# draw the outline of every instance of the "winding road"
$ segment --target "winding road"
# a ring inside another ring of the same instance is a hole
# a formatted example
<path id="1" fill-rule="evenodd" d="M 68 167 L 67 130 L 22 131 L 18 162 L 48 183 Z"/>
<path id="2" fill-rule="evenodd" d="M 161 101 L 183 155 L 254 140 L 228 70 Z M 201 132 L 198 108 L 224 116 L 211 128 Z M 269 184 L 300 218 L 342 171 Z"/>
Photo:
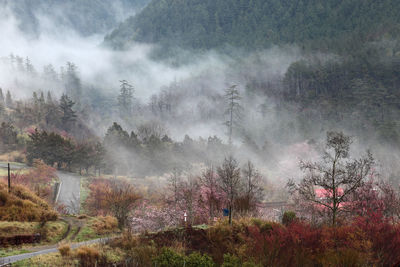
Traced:
<path id="1" fill-rule="evenodd" d="M 80 188 L 81 178 L 79 175 L 71 173 L 61 171 L 57 171 L 57 175 L 60 181 L 60 185 L 58 194 L 56 197 L 56 203 L 64 205 L 66 209 L 69 214 L 78 214 L 80 210 Z M 15 171 L 16 170 L 20 170 L 30 168 L 24 164 L 18 163 L 10 163 L 10 169 Z M 0 162 L 0 168 L 7 169 L 7 162 Z"/>
<path id="2" fill-rule="evenodd" d="M 55 245 L 51 247 L 51 248 L 38 251 L 29 253 L 26 253 L 18 255 L 0 258 L 0 266 L 4 266 L 8 265 L 12 263 L 40 255 L 42 255 L 56 252 L 58 251 L 58 247 L 59 246 Z M 74 249 L 82 246 L 99 243 L 106 243 L 111 239 L 109 238 L 98 238 L 100 239 L 96 239 L 77 243 L 74 243 L 70 245 L 71 249 Z"/>
<path id="3" fill-rule="evenodd" d="M 56 202 L 65 206 L 68 213 L 71 214 L 78 214 L 80 210 L 80 189 L 81 177 L 78 175 L 70 173 L 58 171 L 57 174 L 60 180 L 60 184 L 58 196 L 56 198 Z"/>
<path id="4" fill-rule="evenodd" d="M 56 197 L 56 202 L 65 206 L 68 213 L 71 214 L 78 214 L 80 210 L 80 188 L 81 178 L 79 175 L 67 172 L 57 171 L 57 175 L 60 181 L 59 191 Z M 0 259 L 0 267 L 14 262 L 33 257 L 39 255 L 46 254 L 59 251 L 56 244 L 50 248 L 34 252 L 1 258 Z M 72 244 L 70 248 L 76 248 L 85 245 L 97 243 L 106 242 L 110 238 L 104 238 L 102 239 L 98 239 Z M 16 164 L 10 163 L 10 170 L 19 170 L 29 168 L 25 165 L 21 164 Z M 0 162 L 0 168 L 4 168 L 7 169 L 7 163 Z"/>
<path id="5" fill-rule="evenodd" d="M 10 163 L 10 169 L 13 170 L 20 170 L 26 168 L 27 168 L 27 166 L 21 163 L 16 164 L 14 163 Z M 8 167 L 7 163 L 3 162 L 0 162 L 0 168 L 2 168 L 7 169 Z"/>

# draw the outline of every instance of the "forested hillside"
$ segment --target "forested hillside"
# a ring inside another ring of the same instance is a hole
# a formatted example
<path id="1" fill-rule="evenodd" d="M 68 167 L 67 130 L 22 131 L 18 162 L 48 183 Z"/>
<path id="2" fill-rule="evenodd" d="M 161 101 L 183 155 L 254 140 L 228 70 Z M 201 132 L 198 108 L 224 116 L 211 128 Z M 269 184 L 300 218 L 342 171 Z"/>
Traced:
<path id="1" fill-rule="evenodd" d="M 20 0 L 16 1 L 10 0 L 0 0 L 0 8 L 8 8 L 16 18 L 22 31 L 36 35 L 42 30 L 41 26 L 47 27 L 52 26 L 68 27 L 83 35 L 88 35 L 96 33 L 102 33 L 116 27 L 120 20 L 129 15 L 131 15 L 142 8 L 147 4 L 148 0 L 120 0 L 116 1 L 94 0 L 87 0 L 83 1 L 77 0 L 68 1 L 60 0 L 48 0 L 40 1 Z M 43 22 L 51 25 L 40 25 L 43 18 L 46 18 Z"/>
<path id="2" fill-rule="evenodd" d="M 255 0 L 251 1 L 235 0 L 203 1 L 191 0 L 183 1 L 163 0 L 153 0 L 139 15 L 130 18 L 105 38 L 105 42 L 116 48 L 126 48 L 133 42 L 155 43 L 162 47 L 160 54 L 164 57 L 172 54 L 175 56 L 181 53 L 169 53 L 178 47 L 190 50 L 203 50 L 216 49 L 221 52 L 234 51 L 226 47 L 239 48 L 248 52 L 267 49 L 273 45 L 293 45 L 299 47 L 302 59 L 290 65 L 284 77 L 278 77 L 278 82 L 271 86 L 271 81 L 261 83 L 250 78 L 245 82 L 248 90 L 274 97 L 279 102 L 298 109 L 297 113 L 306 132 L 320 122 L 322 130 L 329 125 L 345 125 L 357 132 L 372 131 L 379 139 L 391 142 L 400 140 L 398 121 L 400 104 L 399 85 L 400 44 L 398 40 L 400 27 L 400 2 L 392 0 L 377 1 L 369 0 L 362 1 L 352 0 L 341 1 L 333 0 L 301 0 L 295 1 Z M 308 124 L 310 117 L 313 123 Z"/>
<path id="3" fill-rule="evenodd" d="M 363 41 L 377 38 L 383 36 L 388 37 L 397 36 L 399 32 L 400 20 L 398 14 L 400 10 L 400 2 L 395 0 L 385 0 L 381 1 L 367 0 L 362 1 L 352 0 L 289 0 L 285 1 L 273 0 L 168 0 L 153 0 L 139 15 L 130 18 L 121 25 L 105 39 L 111 45 L 121 48 L 133 41 L 152 43 L 160 43 L 164 45 L 176 45 L 186 48 L 206 49 L 230 45 L 237 47 L 252 48 L 264 48 L 273 44 L 317 42 L 320 49 L 326 46 L 334 48 L 340 43 L 351 41 L 353 47 Z"/>

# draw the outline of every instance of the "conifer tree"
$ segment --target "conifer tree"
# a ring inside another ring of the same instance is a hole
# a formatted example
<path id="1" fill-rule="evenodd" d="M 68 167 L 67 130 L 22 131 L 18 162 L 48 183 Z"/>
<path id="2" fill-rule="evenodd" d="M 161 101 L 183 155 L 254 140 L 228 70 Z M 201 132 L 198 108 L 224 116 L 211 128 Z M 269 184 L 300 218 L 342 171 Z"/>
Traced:
<path id="1" fill-rule="evenodd" d="M 5 103 L 5 101 L 3 93 L 2 88 L 0 88 L 0 103 L 4 105 Z"/>
<path id="2" fill-rule="evenodd" d="M 47 92 L 47 96 L 46 103 L 49 104 L 53 104 L 53 101 L 52 96 L 50 91 Z"/>
<path id="3" fill-rule="evenodd" d="M 227 102 L 227 108 L 224 114 L 228 116 L 228 120 L 224 123 L 227 127 L 228 129 L 228 133 L 229 143 L 231 146 L 232 142 L 233 128 L 241 123 L 240 122 L 241 118 L 242 108 L 239 101 L 241 100 L 240 94 L 237 88 L 237 85 L 232 85 L 232 86 L 226 89 L 225 92 L 225 98 Z"/>
<path id="4" fill-rule="evenodd" d="M 65 86 L 66 94 L 70 96 L 72 101 L 76 103 L 79 106 L 81 95 L 82 97 L 82 88 L 80 79 L 78 75 L 77 68 L 75 64 L 70 62 L 67 62 L 67 69 L 64 75 L 64 82 Z"/>
<path id="5" fill-rule="evenodd" d="M 76 116 L 74 109 L 73 111 L 73 107 L 75 104 L 67 95 L 63 94 L 60 100 L 60 108 L 62 112 L 62 116 L 61 120 L 65 130 L 69 129 L 69 124 L 75 122 L 77 115 Z"/>
<path id="6" fill-rule="evenodd" d="M 13 102 L 10 91 L 8 90 L 6 95 L 6 99 L 5 101 L 6 107 L 11 108 L 13 107 Z"/>
<path id="7" fill-rule="evenodd" d="M 118 103 L 121 116 L 128 116 L 131 114 L 132 108 L 133 96 L 134 90 L 133 86 L 129 84 L 126 80 L 123 80 L 119 82 L 121 83 L 120 87 L 120 93 L 118 97 Z"/>

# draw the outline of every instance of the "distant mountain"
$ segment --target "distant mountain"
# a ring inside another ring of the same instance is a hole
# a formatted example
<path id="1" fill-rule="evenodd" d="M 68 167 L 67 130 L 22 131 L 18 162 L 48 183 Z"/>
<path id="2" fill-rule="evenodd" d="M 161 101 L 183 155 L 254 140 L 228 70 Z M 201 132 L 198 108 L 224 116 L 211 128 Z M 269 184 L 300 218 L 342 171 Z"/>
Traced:
<path id="1" fill-rule="evenodd" d="M 106 43 L 116 48 L 122 48 L 128 46 L 132 41 L 150 43 L 156 43 L 169 46 L 179 45 L 184 48 L 207 49 L 228 45 L 252 49 L 268 47 L 272 44 L 323 42 L 329 45 L 336 46 L 331 40 L 338 40 L 342 41 L 348 38 L 374 38 L 382 36 L 390 37 L 397 36 L 400 31 L 400 1 L 396 0 L 251 0 L 152 0 L 140 13 L 129 18 L 104 39 Z"/>
<path id="2" fill-rule="evenodd" d="M 26 0 L 0 0 L 0 8 L 6 9 L 6 13 L 11 13 L 17 19 L 19 26 L 24 32 L 37 35 L 45 28 L 59 29 L 62 27 L 71 29 L 85 36 L 97 33 L 104 33 L 118 26 L 118 24 L 129 16 L 134 14 L 145 6 L 150 0 L 53 0 L 42 0 L 38 1 Z"/>

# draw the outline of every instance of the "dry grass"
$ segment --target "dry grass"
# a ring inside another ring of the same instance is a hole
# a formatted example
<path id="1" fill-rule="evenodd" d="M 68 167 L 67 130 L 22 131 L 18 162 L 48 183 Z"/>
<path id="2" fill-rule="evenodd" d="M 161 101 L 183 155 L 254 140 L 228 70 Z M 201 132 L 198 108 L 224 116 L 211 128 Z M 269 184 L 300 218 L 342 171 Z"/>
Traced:
<path id="1" fill-rule="evenodd" d="M 22 163 L 26 162 L 26 158 L 25 154 L 21 151 L 13 151 L 8 153 L 2 154 L 0 156 L 0 162 L 17 162 Z"/>
<path id="2" fill-rule="evenodd" d="M 6 221 L 0 221 L 0 236 L 24 235 L 28 235 L 33 234 L 37 231 L 39 224 L 38 222 L 20 222 L 10 221 L 12 222 Z"/>
<path id="3" fill-rule="evenodd" d="M 7 187 L 4 183 L 0 183 L 0 221 L 25 221 L 32 222 L 34 221 L 39 222 L 52 221 L 57 220 L 58 214 L 43 200 L 37 196 L 31 191 L 27 188 L 23 186 L 19 185 L 13 185 L 11 193 L 8 193 Z"/>
<path id="4" fill-rule="evenodd" d="M 58 248 L 58 250 L 61 255 L 61 256 L 66 257 L 70 256 L 71 254 L 71 248 L 69 244 L 60 244 Z"/>
<path id="5" fill-rule="evenodd" d="M 13 266 L 26 267 L 34 266 L 39 267 L 49 266 L 54 267 L 78 266 L 79 266 L 79 260 L 75 258 L 71 257 L 65 257 L 61 256 L 61 254 L 57 252 L 58 253 L 52 253 L 44 255 L 37 256 L 32 258 L 14 263 Z"/>
<path id="6" fill-rule="evenodd" d="M 96 233 L 101 235 L 104 234 L 109 233 L 116 230 L 118 226 L 118 222 L 116 218 L 111 216 L 107 216 L 103 217 L 104 216 L 98 216 L 100 217 L 95 217 L 93 222 L 92 225 Z"/>
<path id="7" fill-rule="evenodd" d="M 18 235 L 32 235 L 36 233 L 41 233 L 41 234 L 45 233 L 45 239 L 40 242 L 43 243 L 49 243 L 51 244 L 60 241 L 66 232 L 68 228 L 68 224 L 63 221 L 54 221 L 48 222 L 41 228 L 41 222 L 30 222 L 8 221 L 0 221 L 0 237 L 6 237 Z"/>
<path id="8" fill-rule="evenodd" d="M 80 219 L 86 219 L 89 217 L 85 214 L 80 214 L 82 215 L 78 215 L 77 218 Z"/>
<path id="9" fill-rule="evenodd" d="M 18 262 L 13 264 L 13 266 L 25 267 L 32 266 L 40 267 L 49 266 L 53 267 L 76 266 L 96 266 L 96 261 L 98 266 L 113 266 L 113 264 L 119 262 L 123 259 L 125 255 L 123 251 L 117 248 L 112 248 L 106 245 L 98 245 L 84 246 L 74 250 L 70 250 L 68 255 L 62 255 L 60 250 L 56 253 L 51 253 L 46 255 L 42 255 Z M 66 247 L 65 250 L 69 250 Z"/>
<path id="10" fill-rule="evenodd" d="M 101 216 L 97 217 L 88 217 L 88 219 L 75 238 L 75 241 L 79 242 L 102 237 L 103 236 L 108 236 L 113 234 L 120 233 L 120 229 L 118 227 L 118 223 L 115 217 L 108 216 Z"/>

